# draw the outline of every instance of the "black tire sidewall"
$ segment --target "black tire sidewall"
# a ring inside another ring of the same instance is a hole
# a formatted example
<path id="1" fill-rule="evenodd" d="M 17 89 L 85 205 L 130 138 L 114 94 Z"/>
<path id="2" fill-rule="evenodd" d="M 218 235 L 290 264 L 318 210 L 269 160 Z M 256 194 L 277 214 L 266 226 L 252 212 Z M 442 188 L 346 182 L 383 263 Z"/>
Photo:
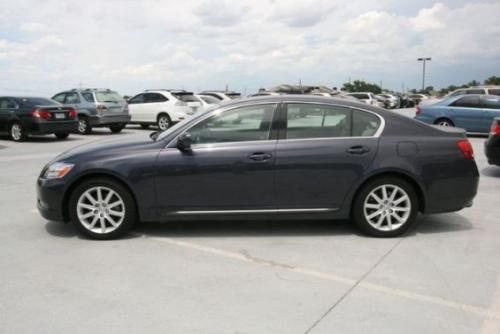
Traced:
<path id="1" fill-rule="evenodd" d="M 414 225 L 419 211 L 419 205 L 418 196 L 413 186 L 403 179 L 395 177 L 381 177 L 369 182 L 360 189 L 355 198 L 353 204 L 351 216 L 355 224 L 366 234 L 377 237 L 395 237 L 401 235 Z M 390 231 L 380 231 L 371 226 L 367 221 L 364 215 L 364 202 L 369 193 L 375 188 L 384 184 L 387 185 L 395 185 L 403 189 L 409 196 L 411 204 L 411 213 L 406 223 L 396 230 Z"/>
<path id="2" fill-rule="evenodd" d="M 56 133 L 55 136 L 59 139 L 67 139 L 69 137 L 69 133 Z"/>
<path id="3" fill-rule="evenodd" d="M 20 122 L 14 121 L 16 122 L 11 123 L 11 124 L 9 127 L 9 138 L 15 142 L 21 142 L 26 140 L 27 136 L 27 135 L 24 128 Z M 21 130 L 21 136 L 19 139 L 15 139 L 12 135 L 12 127 L 15 125 L 19 125 Z"/>
<path id="4" fill-rule="evenodd" d="M 84 135 L 89 134 L 92 132 L 92 128 L 89 121 L 88 117 L 84 116 L 80 116 L 79 118 L 79 122 L 81 121 L 85 121 L 86 125 L 86 128 L 84 132 L 80 131 L 80 127 L 78 126 L 77 132 L 80 134 Z"/>
<path id="5" fill-rule="evenodd" d="M 119 133 L 123 130 L 125 126 L 121 124 L 117 124 L 119 125 L 113 125 L 109 127 L 112 133 Z"/>
<path id="6" fill-rule="evenodd" d="M 102 240 L 109 240 L 116 239 L 126 234 L 136 221 L 137 217 L 135 201 L 128 189 L 118 182 L 107 178 L 97 178 L 84 181 L 75 188 L 70 195 L 69 202 L 69 212 L 70 220 L 81 234 L 91 239 Z M 88 230 L 81 224 L 77 216 L 77 210 L 76 208 L 79 197 L 88 189 L 97 186 L 104 186 L 110 188 L 119 194 L 124 201 L 125 209 L 125 216 L 123 221 L 119 227 L 110 233 L 104 234 L 98 234 Z"/>

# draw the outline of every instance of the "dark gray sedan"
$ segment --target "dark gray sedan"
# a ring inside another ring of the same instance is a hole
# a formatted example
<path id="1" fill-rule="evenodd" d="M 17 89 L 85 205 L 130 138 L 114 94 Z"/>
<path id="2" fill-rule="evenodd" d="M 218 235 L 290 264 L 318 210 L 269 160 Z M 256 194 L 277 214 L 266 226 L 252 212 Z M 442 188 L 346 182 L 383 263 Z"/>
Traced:
<path id="1" fill-rule="evenodd" d="M 400 235 L 415 222 L 418 211 L 426 214 L 455 211 L 471 205 L 476 194 L 479 176 L 471 145 L 462 130 L 428 125 L 385 110 L 349 100 L 299 95 L 289 96 L 284 95 L 231 101 L 195 116 L 159 134 L 143 135 L 82 146 L 62 154 L 44 167 L 38 180 L 38 207 L 42 215 L 49 220 L 73 222 L 83 235 L 98 239 L 109 239 L 121 236 L 137 221 L 150 221 L 226 219 L 350 219 L 369 235 L 384 237 Z"/>

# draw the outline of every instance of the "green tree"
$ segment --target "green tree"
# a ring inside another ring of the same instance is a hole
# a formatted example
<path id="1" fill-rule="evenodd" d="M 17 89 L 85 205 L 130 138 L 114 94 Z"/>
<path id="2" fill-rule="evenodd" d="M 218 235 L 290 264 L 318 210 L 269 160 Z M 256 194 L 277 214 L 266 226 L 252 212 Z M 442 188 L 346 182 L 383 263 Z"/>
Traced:
<path id="1" fill-rule="evenodd" d="M 360 80 L 356 80 L 352 82 L 354 83 L 344 83 L 342 88 L 346 91 L 351 92 L 371 92 L 375 94 L 380 94 L 382 91 L 381 87 L 375 84 L 365 82 L 365 81 Z"/>
<path id="2" fill-rule="evenodd" d="M 485 80 L 484 83 L 486 85 L 500 85 L 500 77 L 495 76 L 491 76 L 491 77 Z"/>

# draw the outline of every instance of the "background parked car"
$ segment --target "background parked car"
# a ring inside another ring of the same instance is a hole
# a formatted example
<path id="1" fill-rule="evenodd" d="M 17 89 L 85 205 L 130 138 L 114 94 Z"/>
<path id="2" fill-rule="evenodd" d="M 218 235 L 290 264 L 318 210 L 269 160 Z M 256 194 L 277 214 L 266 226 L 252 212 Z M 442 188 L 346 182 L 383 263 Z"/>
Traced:
<path id="1" fill-rule="evenodd" d="M 220 100 L 221 101 L 229 101 L 229 100 L 241 98 L 241 94 L 233 91 L 204 91 L 199 94 L 201 95 L 206 95 L 211 96 Z"/>
<path id="2" fill-rule="evenodd" d="M 432 124 L 436 124 L 444 126 L 454 126 L 466 129 L 468 131 L 485 133 L 489 132 L 492 121 L 495 117 L 500 117 L 500 97 L 491 95 L 463 95 L 449 98 L 431 105 L 421 106 L 417 107 L 416 118 L 421 121 Z"/>
<path id="3" fill-rule="evenodd" d="M 148 90 L 135 96 L 129 100 L 129 110 L 131 117 L 130 124 L 139 124 L 145 129 L 152 125 L 157 125 L 161 131 L 168 129 L 173 124 L 183 120 L 192 115 L 201 107 L 201 102 L 194 98 L 193 93 L 180 90 L 175 90 L 160 89 L 156 90 Z"/>
<path id="4" fill-rule="evenodd" d="M 379 96 L 385 99 L 385 104 L 388 109 L 400 108 L 400 99 L 398 96 L 390 94 L 384 93 L 383 94 L 379 94 L 376 96 Z"/>
<path id="5" fill-rule="evenodd" d="M 421 102 L 429 99 L 429 96 L 428 96 L 424 94 L 412 94 L 408 95 L 409 100 L 410 99 L 413 100 L 415 105 L 419 105 Z"/>
<path id="6" fill-rule="evenodd" d="M 130 117 L 127 104 L 124 98 L 116 92 L 109 89 L 102 89 L 88 88 L 86 89 L 74 89 L 56 94 L 53 99 L 67 107 L 71 107 L 77 110 L 79 123 L 77 131 L 81 134 L 90 134 L 93 127 L 108 127 L 114 133 L 119 133 L 126 125 L 129 121 Z"/>
<path id="7" fill-rule="evenodd" d="M 220 103 L 222 101 L 212 96 L 207 95 L 195 94 L 195 97 L 198 98 L 202 105 L 202 106 L 204 109 L 205 110 L 209 107 Z"/>
<path id="8" fill-rule="evenodd" d="M 373 106 L 384 107 L 384 103 L 378 100 L 374 93 L 368 92 L 356 92 L 354 93 L 349 93 L 345 95 L 350 96 L 351 96 L 357 99 L 362 102 Z"/>
<path id="9" fill-rule="evenodd" d="M 484 95 L 496 95 L 500 96 L 500 86 L 473 86 L 475 87 L 462 88 L 455 90 L 447 95 L 446 96 L 445 98 L 463 95 L 477 94 Z"/>
<path id="10" fill-rule="evenodd" d="M 0 132 L 8 133 L 11 139 L 15 141 L 23 141 L 31 134 L 53 134 L 60 139 L 64 139 L 68 137 L 70 132 L 76 131 L 78 124 L 77 117 L 77 113 L 72 107 L 64 107 L 56 101 L 45 98 L 35 97 L 0 97 Z"/>
<path id="11" fill-rule="evenodd" d="M 493 120 L 490 131 L 489 136 L 485 143 L 485 153 L 489 164 L 496 165 L 500 166 L 500 117 L 498 117 Z"/>

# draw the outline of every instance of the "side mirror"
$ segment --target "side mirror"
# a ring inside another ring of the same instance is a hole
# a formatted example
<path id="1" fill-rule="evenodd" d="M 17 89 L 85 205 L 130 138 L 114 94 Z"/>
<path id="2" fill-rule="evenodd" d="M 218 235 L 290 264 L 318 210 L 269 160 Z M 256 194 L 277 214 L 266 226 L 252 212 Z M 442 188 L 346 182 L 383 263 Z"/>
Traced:
<path id="1" fill-rule="evenodd" d="M 182 151 L 189 151 L 193 142 L 191 135 L 191 134 L 186 132 L 179 136 L 177 143 L 177 148 Z"/>

